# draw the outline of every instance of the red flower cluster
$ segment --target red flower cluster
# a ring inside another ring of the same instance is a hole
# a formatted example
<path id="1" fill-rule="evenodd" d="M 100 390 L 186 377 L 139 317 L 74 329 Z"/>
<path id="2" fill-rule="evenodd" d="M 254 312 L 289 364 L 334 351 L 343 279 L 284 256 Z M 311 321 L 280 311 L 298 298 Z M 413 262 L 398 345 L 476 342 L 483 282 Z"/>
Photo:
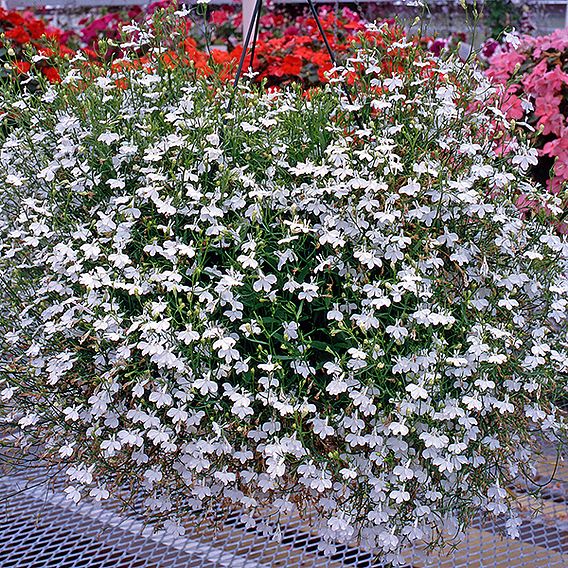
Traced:
<path id="1" fill-rule="evenodd" d="M 258 80 L 265 80 L 270 87 L 291 81 L 299 81 L 306 88 L 326 81 L 326 74 L 333 66 L 314 18 L 310 16 L 300 16 L 293 24 L 281 28 L 281 37 L 276 37 L 269 31 L 261 31 L 256 50 L 257 58 L 254 67 L 258 74 Z M 340 57 L 348 51 L 358 32 L 365 30 L 364 22 L 353 12 L 348 9 L 341 10 L 337 15 L 324 7 L 319 14 L 326 37 L 333 51 Z M 240 57 L 240 49 L 238 46 L 232 53 Z M 275 17 L 268 13 L 268 18 Z"/>
<path id="2" fill-rule="evenodd" d="M 259 73 L 259 80 L 265 79 L 270 87 L 295 80 L 307 88 L 325 81 L 325 73 L 332 67 L 314 18 L 305 15 L 295 16 L 290 12 L 281 10 L 269 4 L 260 21 L 260 32 L 256 52 L 255 68 Z M 82 28 L 72 34 L 76 43 L 80 44 L 91 58 L 95 57 L 94 49 L 100 39 L 119 39 L 122 25 L 133 20 L 143 20 L 157 8 L 170 6 L 171 0 L 160 0 L 142 11 L 138 7 L 127 11 L 110 12 L 98 18 L 80 21 Z M 215 63 L 237 60 L 241 56 L 242 27 L 242 15 L 240 7 L 223 6 L 212 8 L 207 18 Z M 334 50 L 340 53 L 345 52 L 357 33 L 365 28 L 361 18 L 350 9 L 344 8 L 336 14 L 329 8 L 321 7 L 320 16 L 328 39 Z M 190 55 L 195 58 L 197 66 L 203 67 L 203 54 L 198 55 L 196 50 L 205 51 L 205 41 L 201 26 L 197 26 L 188 21 L 186 35 L 196 41 Z M 214 48 L 221 45 L 230 55 L 224 55 Z M 118 55 L 112 49 L 107 52 L 107 56 Z"/>
<path id="3" fill-rule="evenodd" d="M 270 5 L 261 18 L 254 65 L 258 81 L 265 81 L 270 88 L 295 81 L 307 89 L 327 81 L 326 74 L 333 66 L 315 19 L 309 14 L 294 15 L 290 12 Z M 185 29 L 181 31 L 185 39 L 182 56 L 176 46 L 164 57 L 168 64 L 192 63 L 200 72 L 210 73 L 212 65 L 223 65 L 225 77 L 229 77 L 242 53 L 241 36 L 242 15 L 239 8 L 225 6 L 212 9 L 208 16 L 211 42 L 214 46 L 210 55 L 204 43 L 202 28 L 187 20 Z M 172 0 L 159 0 L 144 10 L 136 7 L 129 10 L 110 12 L 100 17 L 80 22 L 83 27 L 76 31 L 64 32 L 48 27 L 29 13 L 3 12 L 24 30 L 30 30 L 30 42 L 46 34 L 57 42 L 62 53 L 69 53 L 68 42 L 80 46 L 92 61 L 96 62 L 100 55 L 96 48 L 100 40 L 120 39 L 122 26 L 135 20 L 144 20 L 159 7 L 168 7 Z M 348 8 L 343 8 L 337 12 L 328 7 L 320 7 L 319 15 L 327 40 L 340 59 L 350 51 L 352 42 L 362 33 L 367 33 L 365 23 L 358 14 Z M 14 67 L 20 72 L 28 72 L 30 63 L 17 60 Z M 105 56 L 110 59 L 119 55 L 116 47 L 109 47 Z M 45 75 L 56 81 L 54 70 L 46 70 Z M 0 23 L 0 29 L 11 30 L 16 26 L 4 24 Z M 28 37 L 23 33 L 13 31 L 14 36 L 20 34 L 22 41 Z M 440 41 L 433 43 L 433 49 L 440 49 Z M 220 44 L 222 49 L 215 48 Z"/>
<path id="4" fill-rule="evenodd" d="M 38 57 L 35 64 L 44 76 L 51 82 L 59 81 L 59 74 L 55 65 L 55 58 L 74 53 L 65 45 L 63 31 L 48 25 L 42 20 L 37 18 L 29 11 L 21 12 L 4 10 L 0 7 L 0 32 L 3 36 L 0 40 L 0 63 L 9 62 L 17 74 L 27 73 L 30 69 L 32 64 L 24 59 L 23 50 L 25 46 L 32 45 L 37 51 Z"/>
<path id="5" fill-rule="evenodd" d="M 0 8 L 0 31 L 3 31 L 4 37 L 17 44 L 22 45 L 39 40 L 43 37 L 47 37 L 59 41 L 62 34 L 61 30 L 47 25 L 43 20 L 38 19 L 30 12 L 26 12 L 8 11 Z"/>

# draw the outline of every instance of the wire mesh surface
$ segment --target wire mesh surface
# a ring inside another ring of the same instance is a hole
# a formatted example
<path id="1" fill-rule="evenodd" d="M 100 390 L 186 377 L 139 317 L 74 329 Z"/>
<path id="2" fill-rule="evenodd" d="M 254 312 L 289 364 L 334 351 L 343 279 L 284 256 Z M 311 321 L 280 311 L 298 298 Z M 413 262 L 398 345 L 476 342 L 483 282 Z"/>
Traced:
<path id="1" fill-rule="evenodd" d="M 284 527 L 279 542 L 264 536 L 259 528 L 247 528 L 239 513 L 218 514 L 223 523 L 215 528 L 189 522 L 185 536 L 175 538 L 151 531 L 134 515 L 121 514 L 109 507 L 91 503 L 72 504 L 60 489 L 49 488 L 45 483 L 30 483 L 24 475 L 11 475 L 0 478 L 0 568 L 263 568 L 286 567 L 311 568 L 374 567 L 370 553 L 353 547 L 339 547 L 336 554 L 328 558 L 318 551 L 319 538 L 308 530 L 300 519 L 291 519 Z M 540 481 L 553 479 L 538 500 L 528 494 L 526 482 L 515 485 L 523 520 L 518 540 L 502 538 L 502 527 L 495 521 L 485 521 L 480 517 L 468 532 L 465 540 L 455 549 L 429 556 L 417 548 L 407 552 L 407 568 L 568 568 L 568 467 L 551 455 L 539 465 Z"/>

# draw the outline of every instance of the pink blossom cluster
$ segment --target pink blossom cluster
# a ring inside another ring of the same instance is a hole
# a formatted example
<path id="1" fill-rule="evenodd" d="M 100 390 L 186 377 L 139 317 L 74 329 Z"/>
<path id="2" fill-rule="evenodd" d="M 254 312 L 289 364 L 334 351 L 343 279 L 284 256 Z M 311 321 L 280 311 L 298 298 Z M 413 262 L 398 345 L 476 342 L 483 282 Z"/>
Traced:
<path id="1" fill-rule="evenodd" d="M 546 36 L 537 37 L 523 36 L 516 46 L 514 41 L 495 47 L 495 45 L 487 46 L 494 52 L 489 55 L 489 66 L 487 73 L 491 78 L 505 85 L 506 89 L 502 107 L 508 118 L 515 120 L 527 120 L 530 126 L 534 128 L 534 141 L 539 153 L 539 160 L 533 172 L 536 178 L 544 182 L 552 193 L 559 194 L 563 191 L 568 180 L 568 102 L 568 29 L 563 29 Z M 564 223 L 560 228 L 564 231 L 568 231 L 568 226 Z"/>

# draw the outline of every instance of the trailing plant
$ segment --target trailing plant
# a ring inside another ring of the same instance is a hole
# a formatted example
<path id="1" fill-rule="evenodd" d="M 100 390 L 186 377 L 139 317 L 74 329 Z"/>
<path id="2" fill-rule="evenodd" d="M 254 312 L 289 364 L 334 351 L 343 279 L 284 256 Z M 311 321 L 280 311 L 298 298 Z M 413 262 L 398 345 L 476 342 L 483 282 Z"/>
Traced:
<path id="1" fill-rule="evenodd" d="M 387 25 L 368 31 L 356 52 L 323 88 L 307 91 L 288 86 L 275 93 L 245 82 L 235 91 L 219 76 L 216 65 L 199 70 L 183 48 L 183 28 L 159 11 L 151 28 L 134 28 L 123 60 L 94 71 L 77 60 L 61 71 L 62 81 L 40 94 L 2 91 L 2 106 L 18 119 L 0 143 L 0 229 L 1 319 L 0 416 L 11 437 L 1 439 L 22 455 L 32 451 L 66 472 L 68 498 L 103 500 L 117 495 L 143 501 L 147 521 L 178 535 L 188 514 L 205 517 L 214 505 L 245 508 L 247 524 L 276 529 L 288 514 L 302 514 L 323 537 L 322 549 L 329 553 L 337 542 L 360 542 L 389 562 L 400 562 L 406 545 L 420 539 L 438 545 L 452 539 L 480 509 L 503 520 L 510 535 L 517 535 L 520 522 L 507 486 L 513 477 L 534 472 L 534 434 L 556 442 L 565 435 L 565 417 L 555 403 L 565 391 L 567 371 L 568 242 L 551 228 L 545 210 L 555 214 L 559 200 L 526 178 L 537 157 L 496 107 L 497 90 L 480 72 L 459 61 L 437 59 L 418 41 L 394 36 Z M 523 220 L 514 203 L 521 192 L 542 205 L 533 218 Z M 351 82 L 354 104 L 347 102 L 342 86 Z"/>

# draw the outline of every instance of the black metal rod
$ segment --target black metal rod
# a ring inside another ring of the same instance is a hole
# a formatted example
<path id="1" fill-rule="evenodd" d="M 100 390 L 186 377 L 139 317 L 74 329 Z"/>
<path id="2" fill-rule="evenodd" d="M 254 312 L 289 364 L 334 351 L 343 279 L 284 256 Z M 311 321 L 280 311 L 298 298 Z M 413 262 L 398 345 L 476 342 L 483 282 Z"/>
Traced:
<path id="1" fill-rule="evenodd" d="M 336 66 L 336 59 L 335 54 L 330 45 L 322 25 L 313 0 L 307 0 L 311 12 L 316 22 L 316 24 L 321 35 L 325 46 L 333 65 Z M 346 83 L 341 83 L 345 94 L 350 105 L 354 105 L 354 103 Z M 357 111 L 354 111 L 354 115 L 358 125 L 361 130 L 363 129 L 363 124 Z"/>
<path id="2" fill-rule="evenodd" d="M 254 33 L 251 51 L 250 67 L 252 68 L 253 64 L 256 46 L 258 40 L 260 19 L 263 4 L 263 0 L 256 0 L 255 6 L 247 32 L 233 85 L 231 96 L 228 102 L 226 112 L 230 113 L 234 101 L 236 90 L 242 75 L 248 49 L 254 29 Z M 335 54 L 330 45 L 315 6 L 313 0 L 307 0 L 311 12 L 315 20 L 326 49 L 333 65 L 336 66 L 336 59 Z M 354 102 L 347 86 L 346 83 L 342 83 L 343 90 L 350 105 L 354 106 Z M 364 128 L 358 112 L 354 109 L 353 114 L 360 129 Z"/>
<path id="3" fill-rule="evenodd" d="M 316 22 L 316 24 L 324 42 L 327 51 L 334 66 L 336 65 L 336 61 L 335 54 L 332 49 L 327 38 L 323 27 L 315 6 L 313 0 L 307 0 L 309 7 Z"/>
<path id="4" fill-rule="evenodd" d="M 233 91 L 229 100 L 226 111 L 228 113 L 230 112 L 233 104 L 236 90 L 243 71 L 244 64 L 254 27 L 257 20 L 259 20 L 263 0 L 256 0 L 256 1 L 251 20 L 247 32 L 242 52 L 233 85 Z"/>

